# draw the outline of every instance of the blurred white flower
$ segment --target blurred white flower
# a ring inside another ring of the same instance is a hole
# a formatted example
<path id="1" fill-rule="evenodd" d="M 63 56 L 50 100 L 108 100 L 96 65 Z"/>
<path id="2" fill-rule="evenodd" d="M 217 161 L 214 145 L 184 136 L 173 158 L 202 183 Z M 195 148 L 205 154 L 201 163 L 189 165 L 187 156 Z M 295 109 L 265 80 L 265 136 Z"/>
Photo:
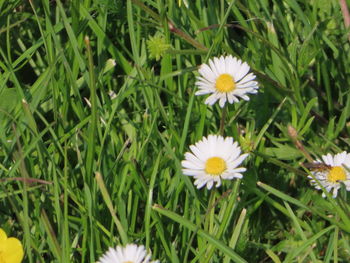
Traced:
<path id="1" fill-rule="evenodd" d="M 143 245 L 139 246 L 135 244 L 129 244 L 125 246 L 127 247 L 118 246 L 115 248 L 109 248 L 109 250 L 100 258 L 98 262 L 101 263 L 159 263 L 159 261 L 150 261 L 151 255 L 151 253 L 148 253 Z"/>

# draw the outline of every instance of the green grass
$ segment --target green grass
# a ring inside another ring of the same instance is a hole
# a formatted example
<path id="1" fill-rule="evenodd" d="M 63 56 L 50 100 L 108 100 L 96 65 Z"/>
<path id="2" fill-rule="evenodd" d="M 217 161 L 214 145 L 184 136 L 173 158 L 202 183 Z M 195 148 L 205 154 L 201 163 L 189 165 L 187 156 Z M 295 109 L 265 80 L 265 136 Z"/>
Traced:
<path id="1" fill-rule="evenodd" d="M 100 0 L 42 1 L 0 0 L 0 225 L 8 234 L 20 238 L 25 248 L 25 262 L 95 262 L 109 247 L 129 243 L 142 244 L 152 250 L 153 258 L 165 262 L 348 262 L 350 255 L 350 219 L 349 194 L 342 188 L 337 199 L 321 197 L 322 192 L 312 188 L 300 163 L 306 162 L 306 154 L 316 159 L 323 154 L 349 151 L 350 79 L 350 45 L 338 1 L 303 1 L 193 0 Z M 205 106 L 203 96 L 194 96 L 197 67 L 209 59 L 224 54 L 231 54 L 247 61 L 255 73 L 260 84 L 259 94 L 250 96 L 250 102 L 242 101 L 227 107 L 224 134 L 235 138 L 250 156 L 244 163 L 247 169 L 242 180 L 226 181 L 217 190 L 196 189 L 191 178 L 181 174 L 181 161 L 189 146 L 210 133 L 218 134 L 220 128 L 221 110 L 218 105 Z M 148 50 L 147 39 L 159 34 L 171 48 L 157 61 Z M 292 139 L 287 130 L 290 125 L 296 129 L 298 136 Z M 297 141 L 302 142 L 305 150 L 296 147 Z"/>

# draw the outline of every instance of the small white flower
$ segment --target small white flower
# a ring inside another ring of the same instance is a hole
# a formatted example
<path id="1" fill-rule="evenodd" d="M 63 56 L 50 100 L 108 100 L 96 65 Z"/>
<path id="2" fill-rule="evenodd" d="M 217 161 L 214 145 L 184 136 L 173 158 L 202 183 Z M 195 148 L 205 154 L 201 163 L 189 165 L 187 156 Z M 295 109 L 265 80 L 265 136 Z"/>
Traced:
<path id="1" fill-rule="evenodd" d="M 125 246 L 127 247 L 118 246 L 114 249 L 115 248 L 109 248 L 109 250 L 99 259 L 99 263 L 159 263 L 159 261 L 150 261 L 151 256 L 150 252 L 149 255 L 143 245 L 139 246 L 135 244 L 129 244 Z"/>
<path id="2" fill-rule="evenodd" d="M 182 161 L 182 171 L 184 175 L 192 176 L 196 179 L 194 183 L 197 187 L 199 189 L 206 185 L 207 189 L 211 189 L 215 181 L 217 187 L 221 186 L 221 180 L 224 179 L 243 178 L 241 173 L 246 171 L 246 168 L 242 167 L 238 167 L 249 154 L 241 154 L 241 150 L 237 142 L 233 142 L 233 137 L 224 137 L 216 135 L 209 135 L 208 138 L 204 137 L 194 145 L 190 145 L 191 152 L 185 152 L 185 160 Z"/>
<path id="3" fill-rule="evenodd" d="M 220 107 L 224 107 L 227 100 L 231 104 L 239 101 L 238 96 L 244 100 L 249 100 L 249 97 L 245 94 L 249 93 L 253 94 L 257 93 L 258 86 L 258 82 L 253 80 L 257 77 L 252 73 L 248 73 L 250 69 L 249 65 L 246 63 L 230 55 L 225 57 L 221 56 L 220 58 L 214 57 L 213 59 L 209 59 L 209 64 L 201 64 L 199 71 L 200 76 L 197 77 L 196 85 L 200 88 L 195 94 L 196 95 L 212 94 L 205 100 L 205 104 L 213 105 L 218 99 Z"/>
<path id="4" fill-rule="evenodd" d="M 347 191 L 350 191 L 350 173 L 348 169 L 350 168 L 350 154 L 344 151 L 344 152 L 337 154 L 333 156 L 331 154 L 323 155 L 322 158 L 322 162 L 319 160 L 315 161 L 314 164 L 323 164 L 316 168 L 311 168 L 311 172 L 314 176 L 325 189 L 329 192 L 333 194 L 333 198 L 335 198 L 342 183 L 345 185 Z M 317 189 L 321 189 L 321 188 L 314 179 L 310 176 L 307 177 L 311 180 L 311 184 Z M 321 195 L 325 198 L 325 192 Z"/>

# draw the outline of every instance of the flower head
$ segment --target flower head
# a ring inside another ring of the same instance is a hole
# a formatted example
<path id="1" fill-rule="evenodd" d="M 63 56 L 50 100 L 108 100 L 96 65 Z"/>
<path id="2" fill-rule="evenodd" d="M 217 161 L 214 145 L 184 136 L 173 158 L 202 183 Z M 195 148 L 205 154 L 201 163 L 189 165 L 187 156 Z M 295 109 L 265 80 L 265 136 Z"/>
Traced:
<path id="1" fill-rule="evenodd" d="M 125 246 L 127 247 L 118 246 L 115 248 L 109 248 L 109 249 L 99 260 L 100 263 L 157 263 L 160 261 L 150 261 L 151 256 L 150 252 L 149 255 L 143 245 L 139 246 L 135 244 L 129 244 Z"/>
<path id="2" fill-rule="evenodd" d="M 252 73 L 248 73 L 250 69 L 247 63 L 230 55 L 225 57 L 223 55 L 219 58 L 215 57 L 209 60 L 209 64 L 201 64 L 199 71 L 200 76 L 197 77 L 196 85 L 200 88 L 195 94 L 196 95 L 212 94 L 205 100 L 205 104 L 213 105 L 218 99 L 220 107 L 224 107 L 227 100 L 231 104 L 239 101 L 238 96 L 244 100 L 250 100 L 246 93 L 256 94 L 259 87 L 258 82 L 253 80 L 257 77 Z"/>
<path id="3" fill-rule="evenodd" d="M 166 43 L 166 39 L 159 33 L 158 32 L 152 37 L 148 37 L 150 38 L 146 41 L 149 54 L 150 54 L 150 58 L 155 58 L 157 62 L 166 52 L 168 50 L 171 48 L 171 45 Z"/>
<path id="4" fill-rule="evenodd" d="M 336 197 L 342 182 L 345 186 L 347 191 L 350 191 L 350 173 L 348 170 L 350 167 L 350 154 L 344 151 L 344 152 L 337 154 L 333 156 L 331 154 L 323 155 L 322 158 L 322 163 L 319 159 L 313 163 L 320 166 L 313 168 L 311 168 L 311 172 L 314 176 L 319 182 L 328 192 L 332 192 L 334 198 Z M 310 176 L 307 177 L 311 180 L 311 184 L 315 186 L 316 189 L 321 189 L 317 182 Z M 321 196 L 325 197 L 324 192 Z"/>
<path id="5" fill-rule="evenodd" d="M 23 248 L 21 243 L 17 238 L 11 237 L 8 238 L 6 234 L 3 229 L 0 228 L 0 262 L 3 263 L 19 263 L 22 261 L 24 254 Z"/>
<path id="6" fill-rule="evenodd" d="M 185 160 L 182 161 L 182 170 L 185 175 L 192 176 L 196 179 L 194 183 L 198 189 L 206 185 L 207 189 L 211 189 L 215 181 L 217 187 L 221 186 L 221 180 L 224 179 L 243 178 L 241 173 L 246 171 L 246 168 L 242 167 L 238 167 L 249 154 L 241 154 L 241 150 L 236 141 L 234 143 L 232 137 L 224 137 L 216 135 L 209 135 L 207 138 L 203 136 L 202 140 L 193 145 L 190 146 L 191 152 L 185 152 Z"/>

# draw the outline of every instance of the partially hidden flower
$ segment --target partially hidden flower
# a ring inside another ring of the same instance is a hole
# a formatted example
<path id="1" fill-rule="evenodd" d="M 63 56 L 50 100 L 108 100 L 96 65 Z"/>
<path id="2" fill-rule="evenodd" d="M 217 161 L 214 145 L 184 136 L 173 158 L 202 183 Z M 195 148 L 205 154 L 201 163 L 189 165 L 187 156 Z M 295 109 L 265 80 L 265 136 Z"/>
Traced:
<path id="1" fill-rule="evenodd" d="M 252 73 L 248 73 L 250 69 L 249 65 L 236 57 L 229 56 L 223 57 L 225 56 L 210 58 L 208 64 L 202 64 L 199 69 L 200 76 L 197 77 L 196 85 L 197 85 L 199 89 L 194 95 L 201 95 L 212 94 L 205 100 L 205 104 L 212 105 L 219 100 L 220 107 L 224 107 L 227 100 L 231 104 L 238 101 L 240 97 L 244 100 L 249 100 L 249 96 L 246 94 L 256 94 L 259 87 L 257 81 L 255 81 L 256 76 Z"/>
<path id="2" fill-rule="evenodd" d="M 217 135 L 209 135 L 208 137 L 204 137 L 198 142 L 190 147 L 191 152 L 185 152 L 185 160 L 182 161 L 182 170 L 183 174 L 194 177 L 195 181 L 194 183 L 197 187 L 199 189 L 206 185 L 207 189 L 211 189 L 214 184 L 214 182 L 218 188 L 221 184 L 221 180 L 225 179 L 242 178 L 243 175 L 241 173 L 246 171 L 246 168 L 242 167 L 238 167 L 249 154 L 241 154 L 241 148 L 239 147 L 237 142 L 234 142 L 232 137 L 224 137 Z"/>
<path id="3" fill-rule="evenodd" d="M 350 191 L 350 173 L 348 169 L 350 168 L 350 154 L 344 151 L 344 152 L 333 155 L 329 154 L 321 156 L 322 160 L 317 160 L 312 164 L 314 164 L 313 168 L 310 168 L 311 172 L 315 178 L 314 180 L 309 174 L 308 178 L 311 180 L 311 184 L 317 189 L 322 189 L 316 181 L 317 180 L 328 192 L 332 193 L 333 198 L 335 198 L 342 183 L 345 185 L 347 191 Z M 321 195 L 325 198 L 325 192 Z"/>
<path id="4" fill-rule="evenodd" d="M 127 247 L 117 246 L 115 247 L 117 248 L 109 248 L 109 250 L 99 259 L 99 263 L 159 263 L 159 261 L 150 261 L 151 257 L 151 253 L 148 253 L 143 245 L 139 246 L 135 244 L 129 244 L 125 246 Z"/>
<path id="5" fill-rule="evenodd" d="M 0 228 L 0 263 L 21 263 L 24 256 L 24 252 L 23 247 L 21 243 L 17 238 L 13 237 L 7 237 L 7 236 L 3 229 Z"/>

